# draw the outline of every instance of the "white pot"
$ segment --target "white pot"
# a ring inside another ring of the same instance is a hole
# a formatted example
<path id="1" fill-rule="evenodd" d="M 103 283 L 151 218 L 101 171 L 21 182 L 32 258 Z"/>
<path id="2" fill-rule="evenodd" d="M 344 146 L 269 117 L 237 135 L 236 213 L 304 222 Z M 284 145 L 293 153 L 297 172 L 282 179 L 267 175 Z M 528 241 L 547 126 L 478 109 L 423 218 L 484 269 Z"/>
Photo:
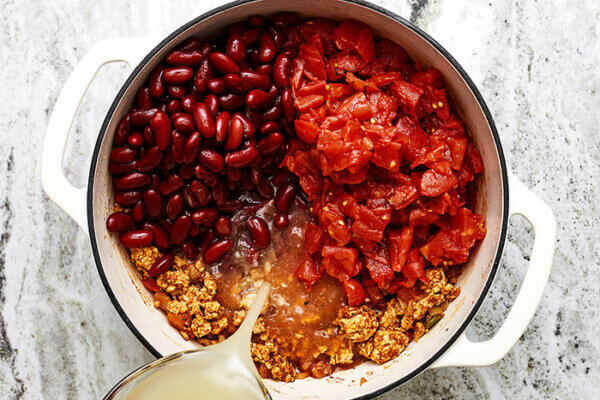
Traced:
<path id="1" fill-rule="evenodd" d="M 366 363 L 319 380 L 309 378 L 290 383 L 267 381 L 267 385 L 274 399 L 350 399 L 369 398 L 382 393 L 406 381 L 426 369 L 447 366 L 480 366 L 495 363 L 507 353 L 525 330 L 540 301 L 549 275 L 555 241 L 555 219 L 550 209 L 507 170 L 496 128 L 485 103 L 470 78 L 450 54 L 425 33 L 397 15 L 369 3 L 338 0 L 259 0 L 227 4 L 201 16 L 179 28 L 150 51 L 155 42 L 147 38 L 114 38 L 101 41 L 86 54 L 68 79 L 56 103 L 47 128 L 42 159 L 42 184 L 48 196 L 70 215 L 89 234 L 95 260 L 104 285 L 115 307 L 130 329 L 154 355 L 160 356 L 196 347 L 195 342 L 186 342 L 168 323 L 163 313 L 153 307 L 152 296 L 143 286 L 125 251 L 105 227 L 105 221 L 113 206 L 111 180 L 107 167 L 115 128 L 134 100 L 137 89 L 142 85 L 155 65 L 173 48 L 190 36 L 210 36 L 220 31 L 227 25 L 254 15 L 267 15 L 282 11 L 295 11 L 301 14 L 339 19 L 353 18 L 368 24 L 379 36 L 389 38 L 401 44 L 413 58 L 440 70 L 444 77 L 451 100 L 466 124 L 468 132 L 482 155 L 484 169 L 475 206 L 477 212 L 486 216 L 488 234 L 471 257 L 458 283 L 462 293 L 449 307 L 444 318 L 417 343 L 413 343 L 396 359 L 382 366 Z M 101 65 L 121 60 L 135 67 L 113 102 L 104 121 L 94 151 L 87 188 L 73 188 L 62 174 L 61 160 L 70 127 L 82 97 Z M 530 262 L 519 294 L 505 321 L 492 339 L 476 343 L 469 341 L 463 332 L 481 304 L 497 270 L 506 234 L 508 216 L 516 213 L 521 214 L 531 222 L 536 234 Z"/>

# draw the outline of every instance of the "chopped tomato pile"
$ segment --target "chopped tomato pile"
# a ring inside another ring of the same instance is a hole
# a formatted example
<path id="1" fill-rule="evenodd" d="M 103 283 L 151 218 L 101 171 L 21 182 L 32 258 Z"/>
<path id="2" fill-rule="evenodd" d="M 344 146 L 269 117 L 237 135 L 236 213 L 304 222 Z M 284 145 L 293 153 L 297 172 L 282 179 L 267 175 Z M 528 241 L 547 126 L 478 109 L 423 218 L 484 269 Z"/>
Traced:
<path id="1" fill-rule="evenodd" d="M 413 62 L 402 47 L 387 39 L 375 39 L 367 26 L 352 20 L 340 23 L 318 18 L 304 21 L 299 28 L 302 39 L 297 57 L 292 61 L 290 80 L 297 116 L 294 125 L 297 138 L 290 138 L 282 165 L 298 177 L 299 183 L 309 202 L 314 221 L 307 226 L 305 234 L 306 254 L 296 269 L 296 276 L 309 289 L 326 274 L 340 280 L 350 305 L 362 304 L 368 297 L 381 296 L 381 290 L 395 294 L 402 288 L 411 288 L 419 281 L 427 283 L 425 268 L 429 266 L 448 266 L 465 263 L 477 241 L 484 238 L 486 231 L 484 218 L 468 208 L 469 186 L 477 174 L 482 172 L 482 161 L 478 152 L 467 136 L 463 122 L 450 108 L 440 71 Z"/>

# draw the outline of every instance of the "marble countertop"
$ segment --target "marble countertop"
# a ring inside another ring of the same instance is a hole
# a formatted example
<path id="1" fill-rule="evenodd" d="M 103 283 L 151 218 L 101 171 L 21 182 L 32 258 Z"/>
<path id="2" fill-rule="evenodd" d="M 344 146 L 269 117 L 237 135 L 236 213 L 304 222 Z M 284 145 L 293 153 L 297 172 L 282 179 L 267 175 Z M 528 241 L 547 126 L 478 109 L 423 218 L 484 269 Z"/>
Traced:
<path id="1" fill-rule="evenodd" d="M 587 399 L 600 398 L 600 242 L 596 241 L 600 232 L 600 142 L 598 110 L 600 106 L 600 3 L 594 0 L 460 2 L 453 0 L 381 0 L 373 1 L 406 17 L 430 33 L 457 58 L 478 85 L 495 117 L 508 161 L 515 174 L 554 209 L 558 224 L 557 246 L 552 274 L 540 307 L 527 331 L 506 358 L 491 367 L 431 369 L 380 399 Z M 154 358 L 131 334 L 110 303 L 96 271 L 87 237 L 43 192 L 40 183 L 40 153 L 45 127 L 59 91 L 76 63 L 97 40 L 112 36 L 164 35 L 178 25 L 221 2 L 191 0 L 173 1 L 117 0 L 111 2 L 22 0 L 0 2 L 0 259 L 0 396 L 4 399 L 98 399 L 126 373 Z M 500 271 L 480 312 L 467 331 L 471 338 L 479 340 L 491 337 L 507 313 L 515 297 L 526 268 L 532 241 L 532 230 L 521 218 L 512 218 Z M 64 168 L 72 182 L 82 186 L 87 177 L 90 150 L 109 104 L 129 69 L 115 63 L 102 69 L 84 101 L 67 146 Z"/>

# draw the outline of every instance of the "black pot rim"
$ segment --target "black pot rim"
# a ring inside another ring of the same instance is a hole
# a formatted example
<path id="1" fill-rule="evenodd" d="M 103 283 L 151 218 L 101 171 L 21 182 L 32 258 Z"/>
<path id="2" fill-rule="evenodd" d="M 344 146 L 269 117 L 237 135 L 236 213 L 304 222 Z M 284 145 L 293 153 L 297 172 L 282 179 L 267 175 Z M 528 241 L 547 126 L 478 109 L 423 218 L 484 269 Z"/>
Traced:
<path id="1" fill-rule="evenodd" d="M 367 394 L 348 400 L 365 400 L 373 398 L 393 389 L 413 378 L 425 370 L 444 353 L 445 353 L 464 331 L 474 317 L 481 306 L 490 288 L 499 267 L 500 261 L 506 238 L 509 199 L 508 174 L 504 154 L 496 126 L 490 111 L 481 94 L 472 80 L 463 68 L 448 51 L 427 33 L 404 18 L 384 8 L 363 0 L 341 0 L 368 8 L 393 19 L 402 24 L 417 34 L 442 54 L 458 72 L 467 84 L 474 95 L 485 116 L 493 137 L 497 151 L 500 165 L 503 191 L 503 212 L 501 228 L 498 244 L 492 267 L 482 291 L 468 316 L 452 337 L 433 355 L 425 362 L 408 374 L 392 383 Z M 88 228 L 93 254 L 98 271 L 104 287 L 113 305 L 120 316 L 130 330 L 144 346 L 156 357 L 162 356 L 146 339 L 136 328 L 123 309 L 116 298 L 109 284 L 103 269 L 95 234 L 92 208 L 94 179 L 100 148 L 108 127 L 118 103 L 134 79 L 157 52 L 183 32 L 194 25 L 207 18 L 230 8 L 249 3 L 255 2 L 260 0 L 237 0 L 213 9 L 197 17 L 176 29 L 151 50 L 133 70 L 117 94 L 109 109 L 101 127 L 98 138 L 93 151 L 92 160 L 88 181 L 87 204 Z"/>

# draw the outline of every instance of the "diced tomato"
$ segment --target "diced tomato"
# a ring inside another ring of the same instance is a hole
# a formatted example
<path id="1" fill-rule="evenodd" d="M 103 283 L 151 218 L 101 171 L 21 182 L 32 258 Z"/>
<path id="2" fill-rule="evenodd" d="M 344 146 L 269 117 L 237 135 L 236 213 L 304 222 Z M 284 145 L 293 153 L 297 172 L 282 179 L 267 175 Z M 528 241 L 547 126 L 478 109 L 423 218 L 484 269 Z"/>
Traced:
<path id="1" fill-rule="evenodd" d="M 375 57 L 375 49 L 371 30 L 360 22 L 353 20 L 348 20 L 339 25 L 333 32 L 333 37 L 338 48 L 342 50 L 352 50 L 359 54 L 365 63 L 371 62 Z"/>
<path id="2" fill-rule="evenodd" d="M 381 245 L 376 246 L 375 250 L 370 252 L 363 252 L 365 259 L 365 265 L 369 272 L 370 277 L 375 281 L 380 289 L 385 288 L 394 277 L 394 273 L 391 267 L 385 247 Z"/>
<path id="3" fill-rule="evenodd" d="M 365 301 L 366 297 L 366 293 L 364 288 L 358 281 L 353 279 L 346 280 L 342 284 L 345 295 L 346 294 L 348 305 L 352 306 L 356 306 L 361 304 Z"/>
<path id="4" fill-rule="evenodd" d="M 458 183 L 456 176 L 452 173 L 448 175 L 441 174 L 433 169 L 429 169 L 423 173 L 420 182 L 419 190 L 423 196 L 436 197 L 441 195 L 445 192 L 457 187 Z"/>
<path id="5" fill-rule="evenodd" d="M 319 131 L 319 127 L 312 123 L 297 118 L 294 122 L 295 131 L 297 136 L 303 141 L 309 144 L 315 143 L 317 139 Z"/>
<path id="6" fill-rule="evenodd" d="M 320 224 L 331 237 L 336 240 L 341 247 L 349 242 L 351 235 L 350 230 L 345 221 L 344 216 L 336 205 L 331 203 L 327 203 L 318 211 L 318 216 Z"/>
<path id="7" fill-rule="evenodd" d="M 483 172 L 483 163 L 480 154 L 477 149 L 473 143 L 469 143 L 467 147 L 466 156 L 467 159 L 471 165 L 475 174 Z"/>
<path id="8" fill-rule="evenodd" d="M 417 72 L 412 76 L 411 83 L 424 87 L 429 87 L 437 89 L 442 89 L 444 84 L 442 74 L 438 70 L 433 68 L 430 68 L 425 70 Z"/>
<path id="9" fill-rule="evenodd" d="M 311 255 L 320 251 L 323 245 L 324 239 L 324 233 L 320 226 L 312 222 L 307 225 L 305 232 L 305 244 L 306 248 Z"/>
<path id="10" fill-rule="evenodd" d="M 352 225 L 352 231 L 354 234 L 371 241 L 378 242 L 382 240 L 383 236 L 383 232 L 390 219 L 390 211 L 388 207 L 385 215 L 378 215 L 366 206 L 358 205 L 356 208 L 355 220 Z"/>
<path id="11" fill-rule="evenodd" d="M 313 285 L 323 277 L 324 273 L 323 269 L 320 268 L 319 264 L 315 261 L 308 254 L 300 260 L 297 266 L 294 274 L 297 279 L 303 282 L 307 291 L 311 290 Z"/>
<path id="12" fill-rule="evenodd" d="M 413 240 L 413 232 L 414 228 L 411 226 L 404 226 L 401 230 L 395 229 L 389 231 L 387 244 L 392 270 L 396 272 L 401 272 L 406 260 L 409 250 Z"/>
<path id="13" fill-rule="evenodd" d="M 420 249 L 421 254 L 434 266 L 438 266 L 443 263 L 450 265 L 458 263 L 463 263 L 468 260 L 469 250 L 461 245 L 460 240 L 460 232 L 457 230 L 440 230 L 430 238 L 428 242 L 423 246 Z"/>
<path id="14" fill-rule="evenodd" d="M 406 162 L 412 163 L 420 156 L 426 152 L 426 147 L 428 139 L 427 135 L 419 125 L 414 123 L 411 119 L 406 116 L 399 118 L 395 126 L 398 130 L 398 137 L 404 145 L 404 152 L 403 154 Z"/>
<path id="15" fill-rule="evenodd" d="M 392 92 L 398 101 L 402 106 L 404 111 L 409 114 L 415 114 L 417 109 L 417 105 L 420 99 L 424 92 L 422 88 L 404 81 L 396 81 L 391 84 L 390 88 Z"/>
<path id="16" fill-rule="evenodd" d="M 455 216 L 451 218 L 451 226 L 460 231 L 460 241 L 463 246 L 467 248 L 472 248 L 475 244 L 476 240 L 480 240 L 484 238 L 486 233 L 485 223 L 485 219 L 483 216 L 476 214 L 467 208 L 464 207 L 459 209 Z"/>
<path id="17" fill-rule="evenodd" d="M 339 246 L 324 246 L 321 251 L 322 257 L 323 257 L 322 264 L 328 274 L 341 281 L 346 281 L 357 274 L 360 270 L 358 262 L 358 250 L 351 248 Z"/>
<path id="18" fill-rule="evenodd" d="M 428 283 L 428 280 L 426 276 L 424 265 L 424 259 L 423 257 L 417 248 L 414 248 L 409 251 L 406 262 L 402 269 L 402 274 L 404 277 L 404 281 L 400 284 L 405 287 L 413 287 L 418 279 L 425 283 Z"/>
<path id="19" fill-rule="evenodd" d="M 365 64 L 361 57 L 357 54 L 349 51 L 344 51 L 335 54 L 328 59 L 327 72 L 327 77 L 329 81 L 336 81 L 345 78 L 347 72 L 354 72 L 360 70 Z"/>
<path id="20" fill-rule="evenodd" d="M 322 55 L 319 51 L 319 49 L 314 46 L 306 44 L 302 44 L 300 47 L 299 56 L 304 62 L 304 71 L 310 74 L 306 76 L 310 79 L 326 80 L 325 65 Z"/>

